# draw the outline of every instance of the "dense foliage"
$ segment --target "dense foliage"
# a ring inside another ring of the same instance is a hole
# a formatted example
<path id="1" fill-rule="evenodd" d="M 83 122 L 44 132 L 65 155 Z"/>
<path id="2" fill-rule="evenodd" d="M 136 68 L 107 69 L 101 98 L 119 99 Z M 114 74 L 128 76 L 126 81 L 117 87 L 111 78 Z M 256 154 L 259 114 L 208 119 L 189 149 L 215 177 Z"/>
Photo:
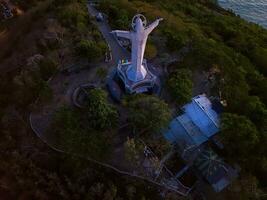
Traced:
<path id="1" fill-rule="evenodd" d="M 44 31 L 46 19 L 57 19 L 63 7 L 74 2 L 78 2 L 82 8 L 86 8 L 85 1 L 76 0 L 10 0 L 17 3 L 24 9 L 32 8 L 35 12 L 24 10 L 23 15 L 9 21 L 8 24 L 16 29 L 19 37 L 10 33 L 8 40 L 12 50 L 4 53 L 5 57 L 0 57 L 1 74 L 0 93 L 0 163 L 0 198 L 4 200 L 31 199 L 133 199 L 150 199 L 151 195 L 155 199 L 159 199 L 156 188 L 152 187 L 148 183 L 126 177 L 122 177 L 112 171 L 106 169 L 82 159 L 53 151 L 35 136 L 29 124 L 29 113 L 35 108 L 34 104 L 39 96 L 41 100 L 50 100 L 52 92 L 47 81 L 51 75 L 58 71 L 58 51 L 63 50 L 58 46 L 52 49 L 46 48 L 42 49 L 34 43 L 41 39 L 33 37 Z M 81 115 L 80 111 L 64 107 L 58 111 L 56 122 L 61 123 L 61 129 L 57 127 L 60 134 L 65 134 L 63 139 L 71 139 L 67 142 L 74 142 L 74 147 L 70 151 L 88 150 L 86 143 L 92 146 L 95 156 L 107 151 L 99 148 L 107 143 L 112 134 L 112 130 L 107 133 L 101 131 L 100 133 L 87 127 L 87 122 L 83 123 L 85 127 L 78 127 L 81 125 L 80 116 L 86 117 L 86 109 Z M 90 35 L 101 40 L 100 35 L 92 25 L 86 26 L 86 36 L 84 34 L 83 30 L 70 27 L 70 24 L 66 24 L 64 35 L 64 50 L 73 50 L 74 44 L 83 37 Z M 41 52 L 44 57 L 43 61 L 27 65 L 28 58 Z M 8 70 L 5 71 L 6 59 L 19 62 L 8 62 Z M 63 133 L 64 126 L 70 128 Z M 78 140 L 79 145 L 72 140 L 73 138 Z M 1 45 L 1 56 L 4 50 Z M 46 3 L 40 5 L 40 1 Z M 22 51 L 18 47 L 23 46 Z M 101 145 L 96 148 L 96 144 Z M 85 18 L 89 19 L 87 14 Z M 100 134 L 104 134 L 103 138 Z"/>
<path id="2" fill-rule="evenodd" d="M 190 100 L 192 96 L 192 89 L 193 85 L 192 80 L 192 74 L 190 70 L 186 69 L 179 69 L 181 70 L 177 70 L 175 73 L 171 74 L 171 75 L 167 83 L 170 91 L 170 93 L 173 97 L 175 101 L 178 105 L 182 105 L 190 101 Z"/>
<path id="3" fill-rule="evenodd" d="M 64 107 L 58 110 L 51 128 L 50 131 L 59 138 L 58 139 L 60 145 L 59 147 L 69 152 L 90 156 L 92 158 L 98 159 L 102 159 L 106 156 L 109 151 L 110 142 L 113 135 L 111 130 L 108 132 L 100 131 L 102 132 L 96 130 L 88 124 L 88 119 L 84 119 L 84 116 L 88 113 L 82 113 L 76 110 L 69 108 Z"/>
<path id="4" fill-rule="evenodd" d="M 259 141 L 259 137 L 258 132 L 254 124 L 244 116 L 239 116 L 235 114 L 224 114 L 222 118 L 222 128 L 224 144 L 227 146 L 227 150 L 229 150 L 229 153 L 234 152 L 232 155 L 233 158 L 239 160 L 248 164 L 251 162 L 251 158 L 247 154 L 248 151 L 252 151 L 256 149 L 255 148 Z"/>
<path id="5" fill-rule="evenodd" d="M 80 110 L 64 107 L 58 110 L 54 118 L 53 123 L 50 130 L 53 134 L 57 136 L 57 140 L 62 148 L 67 151 L 80 154 L 89 156 L 96 159 L 101 159 L 106 156 L 110 150 L 111 143 L 115 133 L 118 119 L 118 114 L 116 110 L 113 106 L 108 103 L 107 98 L 107 93 L 100 89 L 92 89 L 88 91 L 87 103 L 85 107 Z"/>
<path id="6" fill-rule="evenodd" d="M 266 138 L 267 134 L 266 130 L 267 82 L 266 73 L 267 59 L 267 31 L 257 25 L 249 23 L 239 17 L 235 16 L 232 12 L 226 11 L 221 8 L 212 1 L 208 0 L 195 1 L 181 0 L 169 0 L 163 1 L 159 0 L 133 1 L 118 0 L 106 1 L 104 0 L 100 7 L 103 11 L 109 15 L 113 26 L 117 28 L 125 28 L 126 22 L 121 23 L 117 23 L 117 19 L 121 18 L 129 22 L 133 15 L 137 12 L 145 14 L 151 21 L 160 16 L 165 19 L 154 34 L 165 39 L 165 48 L 164 50 L 181 56 L 181 51 L 186 52 L 180 62 L 177 68 L 188 67 L 192 70 L 208 70 L 212 68 L 218 68 L 220 72 L 218 83 L 213 91 L 213 95 L 221 96 L 227 103 L 227 107 L 225 111 L 228 113 L 223 119 L 223 126 L 222 137 L 225 139 L 227 158 L 236 162 L 242 167 L 242 174 L 251 174 L 259 180 L 258 186 L 266 186 L 266 160 L 267 156 L 266 145 Z M 154 44 L 160 49 L 164 48 L 162 43 L 163 39 Z M 254 165 L 252 168 L 248 158 L 253 158 Z M 115 12 L 118 10 L 123 10 L 123 12 Z"/>
<path id="7" fill-rule="evenodd" d="M 98 58 L 99 60 L 104 53 L 106 49 L 104 48 L 106 48 L 105 44 L 101 43 L 96 43 L 95 41 L 87 40 L 81 40 L 78 44 L 76 48 L 76 54 L 81 57 L 84 58 L 88 59 L 88 61 L 92 61 Z"/>
<path id="8" fill-rule="evenodd" d="M 267 98 L 267 59 L 267 31 L 257 25 L 246 22 L 233 14 L 218 7 L 213 0 L 146 0 L 142 1 L 132 0 L 103 0 L 99 8 L 109 16 L 109 21 L 115 28 L 128 29 L 132 16 L 138 12 L 146 15 L 150 21 L 162 16 L 165 20 L 153 34 L 163 39 L 158 41 L 153 41 L 148 53 L 152 57 L 160 51 L 180 56 L 181 49 L 187 50 L 177 68 L 188 67 L 193 71 L 202 69 L 207 70 L 213 67 L 220 68 L 220 87 L 222 96 L 226 101 L 228 105 L 222 120 L 222 131 L 221 135 L 225 146 L 224 152 L 227 159 L 241 166 L 241 178 L 226 191 L 226 199 L 263 199 L 262 190 L 266 187 L 267 171 L 267 130 L 266 114 Z M 130 182 L 102 169 L 93 171 L 94 165 L 88 170 L 88 163 L 80 164 L 81 160 L 73 160 L 54 155 L 34 139 L 28 125 L 28 117 L 29 109 L 38 96 L 45 99 L 51 99 L 51 92 L 46 81 L 55 71 L 54 62 L 42 63 L 36 68 L 27 69 L 24 64 L 9 67 L 15 70 L 1 77 L 0 90 L 1 142 L 1 165 L 0 170 L 1 194 L 8 195 L 6 199 L 127 199 L 141 199 L 145 196 L 154 199 L 157 192 L 149 187 L 149 184 Z M 91 56 L 89 51 L 98 46 L 101 36 L 90 22 L 83 0 L 55 0 L 46 2 L 53 2 L 48 9 L 39 7 L 30 15 L 22 15 L 20 21 L 15 19 L 10 21 L 10 25 L 15 22 L 18 27 L 19 37 L 10 37 L 9 43 L 12 48 L 4 53 L 1 59 L 16 53 L 15 59 L 19 60 L 24 52 L 18 52 L 16 47 L 35 26 L 31 26 L 31 22 L 36 21 L 42 26 L 40 19 L 48 17 L 44 12 L 55 13 L 51 16 L 57 19 L 68 30 L 64 36 L 67 41 L 66 46 L 71 46 L 73 51 L 77 49 L 83 40 L 94 41 L 92 46 L 88 45 L 79 55 Z M 77 150 L 86 151 L 90 150 L 87 145 L 91 145 L 94 155 L 103 156 L 107 150 L 99 149 L 98 145 L 108 146 L 109 135 L 105 132 L 100 132 L 91 126 L 87 127 L 82 122 L 89 116 L 68 108 L 64 108 L 58 112 L 56 123 L 61 124 L 54 129 L 74 147 L 71 151 Z M 166 105 L 154 97 L 138 97 L 128 102 L 130 119 L 137 130 L 156 132 L 168 122 L 170 115 Z M 23 1 L 13 0 L 26 10 L 38 4 L 38 0 Z M 43 52 L 41 49 L 35 49 L 35 53 Z M 96 109 L 97 114 L 103 112 Z M 51 161 L 53 157 L 57 162 Z M 52 50 L 45 53 L 53 53 Z M 103 118 L 106 121 L 106 113 Z"/>
<path id="9" fill-rule="evenodd" d="M 168 124 L 171 116 L 169 108 L 167 104 L 163 101 L 157 98 L 157 97 L 145 95 L 137 95 L 127 99 L 126 105 L 129 110 L 129 119 L 131 123 L 131 124 L 135 129 L 137 134 L 144 133 L 157 134 L 161 129 L 166 127 Z"/>
<path id="10" fill-rule="evenodd" d="M 111 105 L 108 101 L 108 97 L 107 93 L 103 90 L 99 89 L 93 89 L 88 92 L 88 100 L 87 104 L 86 109 L 88 120 L 88 124 L 90 124 L 93 128 L 101 130 L 104 130 L 112 128 L 117 125 L 118 118 L 118 114 L 114 106 Z"/>

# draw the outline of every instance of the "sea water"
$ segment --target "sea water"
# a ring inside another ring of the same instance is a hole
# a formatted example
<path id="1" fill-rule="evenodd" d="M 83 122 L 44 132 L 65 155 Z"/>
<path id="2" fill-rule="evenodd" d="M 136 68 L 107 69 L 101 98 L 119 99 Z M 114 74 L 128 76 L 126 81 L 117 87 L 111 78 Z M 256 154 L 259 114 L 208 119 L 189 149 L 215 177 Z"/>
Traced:
<path id="1" fill-rule="evenodd" d="M 263 27 L 267 28 L 267 0 L 218 0 L 219 5 L 226 9 L 230 9 L 243 18 L 251 22 L 253 22 L 263 26 Z"/>

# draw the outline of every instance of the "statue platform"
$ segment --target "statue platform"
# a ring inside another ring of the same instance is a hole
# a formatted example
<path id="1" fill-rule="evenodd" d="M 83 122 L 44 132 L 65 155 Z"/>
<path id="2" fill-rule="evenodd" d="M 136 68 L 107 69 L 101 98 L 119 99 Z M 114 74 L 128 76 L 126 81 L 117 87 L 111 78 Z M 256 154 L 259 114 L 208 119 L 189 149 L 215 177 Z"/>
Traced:
<path id="1" fill-rule="evenodd" d="M 150 71 L 145 61 L 144 66 L 145 67 L 147 71 L 145 79 L 141 81 L 135 82 L 132 81 L 127 78 L 127 71 L 131 66 L 131 62 L 120 62 L 116 68 L 109 74 L 107 81 L 107 87 L 110 94 L 112 98 L 115 102 L 121 102 L 121 100 L 125 94 L 137 94 L 142 93 L 153 94 L 159 96 L 161 91 L 161 80 Z"/>
<path id="2" fill-rule="evenodd" d="M 142 93 L 149 92 L 152 90 L 156 82 L 157 77 L 149 71 L 146 60 L 144 58 L 143 63 L 143 65 L 146 71 L 146 75 L 145 75 L 144 79 L 143 79 L 139 81 L 132 81 L 128 76 L 129 73 L 128 73 L 131 68 L 132 67 L 131 62 L 126 62 L 120 61 L 117 68 L 117 74 L 123 83 L 124 83 L 125 91 L 130 94 Z"/>

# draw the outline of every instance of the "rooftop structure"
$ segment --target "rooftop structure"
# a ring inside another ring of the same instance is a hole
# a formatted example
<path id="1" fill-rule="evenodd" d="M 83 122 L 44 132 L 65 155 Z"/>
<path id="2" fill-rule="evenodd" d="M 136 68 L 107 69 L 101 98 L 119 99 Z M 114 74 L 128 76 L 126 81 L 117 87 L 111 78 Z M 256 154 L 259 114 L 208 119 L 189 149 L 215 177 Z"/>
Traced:
<path id="1" fill-rule="evenodd" d="M 185 105 L 182 109 L 185 113 L 175 118 L 170 124 L 164 135 L 167 140 L 172 143 L 177 143 L 182 145 L 182 142 L 185 148 L 189 146 L 195 146 L 197 147 L 209 140 L 214 135 L 219 132 L 219 114 L 215 111 L 211 102 L 205 95 L 200 95 L 195 97 L 194 97 L 190 103 Z"/>
<path id="2" fill-rule="evenodd" d="M 200 95 L 193 98 L 191 102 L 182 107 L 184 113 L 172 120 L 168 128 L 164 133 L 165 138 L 170 142 L 175 145 L 182 159 L 186 162 L 188 167 L 190 166 L 194 168 L 198 173 L 202 177 L 213 187 L 214 191 L 218 192 L 222 190 L 231 183 L 231 181 L 237 177 L 237 171 L 225 163 L 223 161 L 216 153 L 209 148 L 207 148 L 207 141 L 214 138 L 214 137 L 219 131 L 220 119 L 219 115 L 222 109 L 218 101 L 211 102 L 205 95 Z M 182 172 L 178 172 L 179 175 Z"/>
<path id="3" fill-rule="evenodd" d="M 235 170 L 230 166 L 223 161 L 215 152 L 208 148 L 202 152 L 194 162 L 194 166 L 207 182 L 213 187 L 214 191 L 219 192 L 221 191 L 231 183 L 238 175 L 237 170 Z"/>

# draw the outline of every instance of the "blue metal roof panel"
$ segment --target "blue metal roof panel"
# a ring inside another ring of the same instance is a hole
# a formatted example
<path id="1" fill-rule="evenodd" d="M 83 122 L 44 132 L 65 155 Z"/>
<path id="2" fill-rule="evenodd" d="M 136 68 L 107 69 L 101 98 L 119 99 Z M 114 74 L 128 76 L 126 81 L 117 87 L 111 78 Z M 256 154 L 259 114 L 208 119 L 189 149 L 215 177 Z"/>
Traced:
<path id="1" fill-rule="evenodd" d="M 191 120 L 186 114 L 179 116 L 173 120 L 170 124 L 168 129 L 165 131 L 164 135 L 166 139 L 172 143 L 176 142 L 185 142 L 187 146 L 188 145 L 199 145 L 207 141 L 208 139 L 201 131 Z"/>
<path id="2" fill-rule="evenodd" d="M 217 133 L 219 130 L 219 117 L 217 113 L 212 109 L 212 105 L 208 98 L 202 95 L 203 96 L 198 96 L 194 98 L 192 102 L 188 104 L 183 107 L 186 113 L 191 119 L 199 128 L 206 136 L 206 137 L 210 137 Z"/>
<path id="3" fill-rule="evenodd" d="M 176 118 L 186 131 L 187 136 L 191 138 L 194 142 L 194 144 L 199 145 L 207 141 L 208 139 L 201 131 L 192 121 L 188 116 L 187 113 Z"/>

